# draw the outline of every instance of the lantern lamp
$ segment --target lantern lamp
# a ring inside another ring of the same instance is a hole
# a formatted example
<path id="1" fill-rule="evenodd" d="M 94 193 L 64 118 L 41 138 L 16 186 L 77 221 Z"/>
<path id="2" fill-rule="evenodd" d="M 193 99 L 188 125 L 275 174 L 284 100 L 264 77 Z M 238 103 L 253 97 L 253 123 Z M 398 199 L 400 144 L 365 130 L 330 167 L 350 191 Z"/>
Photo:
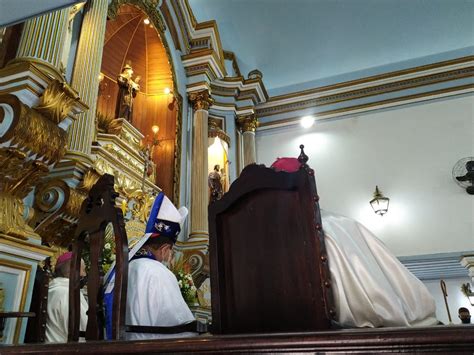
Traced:
<path id="1" fill-rule="evenodd" d="M 373 198 L 370 202 L 370 204 L 376 214 L 382 216 L 386 213 L 387 213 L 389 205 L 389 201 L 390 199 L 384 196 L 383 195 L 380 191 L 377 185 L 374 193 Z"/>

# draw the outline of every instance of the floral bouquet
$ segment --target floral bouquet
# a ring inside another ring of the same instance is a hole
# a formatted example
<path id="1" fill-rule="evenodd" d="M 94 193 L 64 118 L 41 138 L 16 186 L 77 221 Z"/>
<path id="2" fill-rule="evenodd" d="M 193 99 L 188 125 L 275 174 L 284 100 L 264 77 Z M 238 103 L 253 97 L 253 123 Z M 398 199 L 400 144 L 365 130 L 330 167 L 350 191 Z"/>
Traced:
<path id="1" fill-rule="evenodd" d="M 176 276 L 181 293 L 185 301 L 189 305 L 195 305 L 197 302 L 197 290 L 194 284 L 192 276 L 190 272 L 190 266 L 187 260 L 180 256 L 173 262 L 171 266 L 171 270 Z"/>

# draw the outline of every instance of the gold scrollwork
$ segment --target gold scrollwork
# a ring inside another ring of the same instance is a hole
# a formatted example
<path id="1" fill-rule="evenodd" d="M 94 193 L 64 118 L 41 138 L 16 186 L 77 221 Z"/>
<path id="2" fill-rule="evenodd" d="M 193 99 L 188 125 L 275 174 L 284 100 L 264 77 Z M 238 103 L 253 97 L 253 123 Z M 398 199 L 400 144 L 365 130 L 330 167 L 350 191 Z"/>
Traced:
<path id="1" fill-rule="evenodd" d="M 240 128 L 242 132 L 255 132 L 259 124 L 258 120 L 254 113 L 250 115 L 240 116 L 237 119 L 237 123 Z"/>
<path id="2" fill-rule="evenodd" d="M 115 166 L 109 163 L 102 158 L 98 158 L 94 164 L 95 169 L 101 174 L 105 174 L 106 173 L 115 176 L 115 188 L 120 192 L 125 195 L 130 192 L 141 188 L 141 182 L 130 177 L 129 175 L 119 171 Z"/>
<path id="3" fill-rule="evenodd" d="M 98 129 L 98 132 L 101 133 L 109 134 L 118 135 L 121 133 L 122 129 L 122 125 L 120 121 L 116 119 L 111 116 L 98 112 L 97 112 L 96 116 Z"/>
<path id="4" fill-rule="evenodd" d="M 80 100 L 80 99 L 76 91 L 70 87 L 67 83 L 59 81 L 55 78 L 48 86 L 40 98 L 39 104 L 34 109 L 49 119 L 52 123 L 58 124 L 67 117 L 72 109 Z"/>
<path id="5" fill-rule="evenodd" d="M 121 6 L 125 4 L 131 4 L 136 6 L 142 9 L 150 18 L 154 26 L 163 34 L 166 29 L 165 24 L 160 14 L 157 9 L 159 2 L 158 0 L 112 0 L 108 10 L 108 19 L 114 19 L 117 15 L 118 11 Z"/>
<path id="6" fill-rule="evenodd" d="M 9 145 L 17 147 L 20 151 L 28 152 L 32 155 L 37 155 L 38 159 L 49 165 L 56 163 L 62 158 L 66 151 L 67 133 L 51 121 L 46 119 L 38 112 L 25 105 L 14 95 L 6 94 L 0 96 L 0 102 L 9 107 L 9 111 L 13 112 L 12 117 L 12 123 L 0 139 L 0 143 L 5 143 L 9 142 Z"/>
<path id="7" fill-rule="evenodd" d="M 189 93 L 189 99 L 193 106 L 193 109 L 197 111 L 198 110 L 208 110 L 210 106 L 214 103 L 214 99 L 211 96 L 209 91 L 207 90 L 200 90 L 202 91 L 198 91 Z"/>
<path id="8" fill-rule="evenodd" d="M 226 133 L 220 126 L 220 120 L 213 118 L 209 118 L 208 133 L 208 137 L 217 137 L 226 142 L 229 147 L 230 147 L 230 138 Z"/>
<path id="9" fill-rule="evenodd" d="M 92 168 L 91 168 L 84 174 L 83 179 L 78 188 L 85 191 L 85 192 L 89 192 L 93 185 L 97 182 L 101 175 L 99 172 Z"/>
<path id="10" fill-rule="evenodd" d="M 83 202 L 87 197 L 89 191 L 101 175 L 93 169 L 90 169 L 84 174 L 83 179 L 76 189 L 71 188 L 66 182 L 61 179 L 53 179 L 38 185 L 35 192 L 35 208 L 38 212 L 36 218 L 30 223 L 37 226 L 35 231 L 40 234 L 43 240 L 57 246 L 67 246 L 72 240 Z"/>
<path id="11" fill-rule="evenodd" d="M 49 172 L 48 166 L 42 162 L 37 160 L 26 160 L 26 154 L 18 149 L 16 148 L 0 148 L 0 191 L 23 199 L 31 190 L 36 183 Z"/>

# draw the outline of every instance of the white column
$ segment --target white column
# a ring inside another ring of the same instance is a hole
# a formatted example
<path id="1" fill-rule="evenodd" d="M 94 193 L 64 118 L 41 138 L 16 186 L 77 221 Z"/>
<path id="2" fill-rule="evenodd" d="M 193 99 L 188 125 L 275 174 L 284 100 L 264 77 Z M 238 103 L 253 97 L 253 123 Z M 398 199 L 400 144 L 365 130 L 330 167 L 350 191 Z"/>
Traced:
<path id="1" fill-rule="evenodd" d="M 68 151 L 66 157 L 91 163 L 91 147 L 94 134 L 96 109 L 98 92 L 99 76 L 101 66 L 106 25 L 108 5 L 108 1 L 102 0 L 89 0 L 86 6 L 80 36 L 72 79 L 71 85 L 79 94 L 83 101 L 89 108 L 89 110 L 79 115 L 77 119 L 69 130 L 68 143 Z"/>
<path id="2" fill-rule="evenodd" d="M 255 131 L 258 125 L 258 121 L 255 115 L 250 115 L 246 116 L 242 116 L 238 117 L 237 122 L 242 132 L 243 138 L 243 161 L 244 167 L 250 164 L 256 163 L 256 154 L 255 135 Z"/>
<path id="3" fill-rule="evenodd" d="M 212 100 L 208 91 L 202 91 L 189 94 L 189 98 L 193 106 L 194 111 L 193 120 L 193 140 L 191 174 L 191 209 L 190 213 L 191 217 L 190 239 L 197 240 L 208 240 L 208 188 L 207 180 L 208 170 L 208 110 Z"/>
<path id="4" fill-rule="evenodd" d="M 63 69 L 60 64 L 67 35 L 68 20 L 70 11 L 69 7 L 61 10 L 55 11 L 26 21 L 22 33 L 15 61 L 20 61 L 24 60 L 34 62 L 55 78 L 59 80 L 63 78 Z"/>

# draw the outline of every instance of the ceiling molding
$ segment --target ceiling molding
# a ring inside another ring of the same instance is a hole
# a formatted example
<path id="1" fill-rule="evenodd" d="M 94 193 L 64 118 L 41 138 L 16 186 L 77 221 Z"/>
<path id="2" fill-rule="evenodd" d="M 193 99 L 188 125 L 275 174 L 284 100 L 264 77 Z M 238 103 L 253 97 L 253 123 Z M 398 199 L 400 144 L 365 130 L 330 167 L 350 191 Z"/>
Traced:
<path id="1" fill-rule="evenodd" d="M 293 92 L 288 94 L 273 96 L 269 98 L 268 102 L 280 102 L 283 100 L 295 98 L 304 98 L 320 92 L 329 92 L 333 90 L 343 89 L 349 87 L 354 87 L 358 85 L 362 85 L 367 83 L 376 82 L 386 79 L 409 78 L 411 74 L 417 74 L 424 71 L 425 74 L 430 74 L 455 69 L 459 67 L 465 67 L 474 64 L 474 56 L 465 56 L 456 59 L 438 62 L 426 65 L 418 66 L 402 70 L 393 71 L 382 74 L 370 76 L 354 80 L 347 81 L 335 84 L 299 91 Z"/>
<path id="2" fill-rule="evenodd" d="M 474 84 L 467 84 L 465 85 L 457 86 L 410 95 L 398 97 L 390 99 L 371 102 L 366 104 L 355 105 L 337 109 L 333 109 L 325 111 L 320 111 L 315 114 L 317 120 L 321 120 L 345 116 L 382 109 L 429 100 L 437 99 L 449 96 L 465 94 L 474 92 Z M 295 112 L 294 116 L 284 118 L 271 121 L 263 121 L 259 118 L 260 123 L 257 130 L 259 131 L 287 126 L 296 125 L 305 114 Z"/>
<path id="3" fill-rule="evenodd" d="M 257 107 L 257 116 L 264 117 L 328 105 L 364 98 L 375 97 L 379 95 L 390 93 L 399 92 L 424 86 L 428 87 L 433 85 L 468 78 L 474 77 L 474 56 L 470 56 L 453 61 L 438 63 L 432 65 L 414 68 L 407 70 L 393 72 L 329 86 L 314 89 L 282 96 L 270 98 L 267 103 L 263 103 Z"/>
<path id="4" fill-rule="evenodd" d="M 469 254 L 469 252 L 455 252 L 453 253 L 434 254 L 426 255 L 406 256 L 398 257 L 399 261 L 419 279 L 423 281 L 426 280 L 436 280 L 454 278 L 468 278 L 468 271 L 460 262 L 462 255 Z"/>

